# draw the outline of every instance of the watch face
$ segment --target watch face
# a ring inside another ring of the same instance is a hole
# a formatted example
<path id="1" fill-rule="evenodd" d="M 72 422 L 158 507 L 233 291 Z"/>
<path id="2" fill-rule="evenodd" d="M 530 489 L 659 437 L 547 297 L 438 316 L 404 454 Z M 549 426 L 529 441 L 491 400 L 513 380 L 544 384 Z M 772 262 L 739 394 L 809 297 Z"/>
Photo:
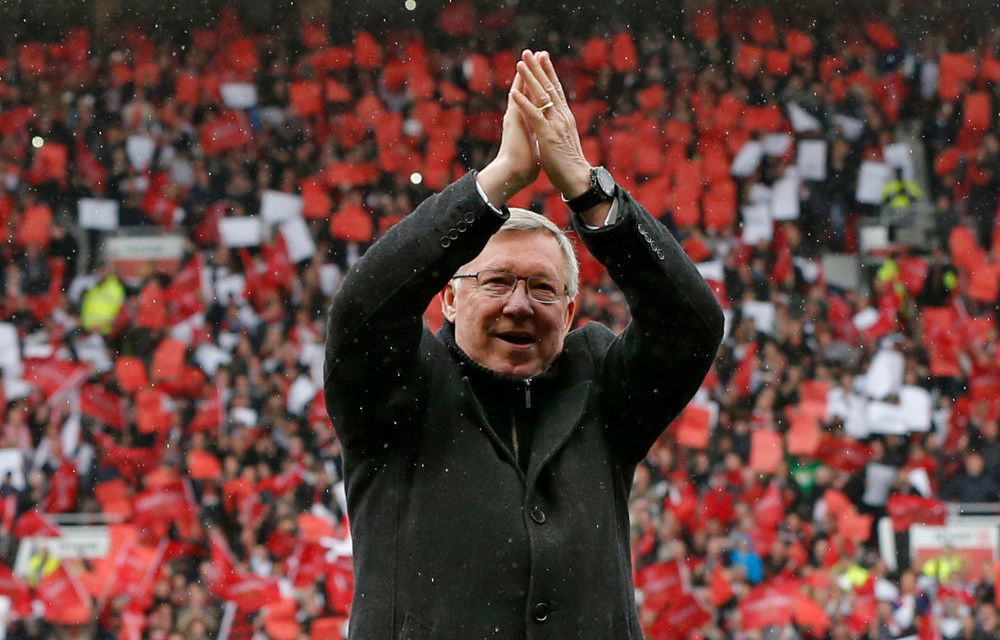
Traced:
<path id="1" fill-rule="evenodd" d="M 616 184 L 610 173 L 603 167 L 597 167 L 594 172 L 599 190 L 611 199 L 614 195 Z"/>

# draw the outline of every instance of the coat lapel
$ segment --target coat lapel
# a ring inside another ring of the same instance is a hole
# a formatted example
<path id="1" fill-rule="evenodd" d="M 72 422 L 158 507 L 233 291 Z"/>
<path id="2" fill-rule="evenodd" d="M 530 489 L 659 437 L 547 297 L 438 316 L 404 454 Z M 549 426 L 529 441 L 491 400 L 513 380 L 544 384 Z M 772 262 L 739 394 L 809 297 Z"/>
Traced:
<path id="1" fill-rule="evenodd" d="M 523 484 L 525 480 L 524 474 L 520 467 L 517 463 L 508 447 L 499 436 L 494 429 L 482 404 L 474 392 L 472 385 L 468 377 L 463 377 L 463 383 L 465 387 L 465 391 L 471 405 L 479 418 L 483 430 L 501 456 L 515 468 Z"/>
<path id="2" fill-rule="evenodd" d="M 539 408 L 538 424 L 539 428 L 534 435 L 528 469 L 528 487 L 533 486 L 540 470 L 565 443 L 573 432 L 579 425 L 589 397 L 592 380 L 586 379 L 570 387 L 559 391 Z"/>

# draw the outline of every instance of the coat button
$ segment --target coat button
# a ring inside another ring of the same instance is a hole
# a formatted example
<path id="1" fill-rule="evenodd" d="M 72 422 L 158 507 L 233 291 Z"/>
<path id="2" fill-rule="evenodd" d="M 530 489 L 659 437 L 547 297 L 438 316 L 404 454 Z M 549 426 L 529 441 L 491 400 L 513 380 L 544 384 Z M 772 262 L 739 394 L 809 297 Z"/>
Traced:
<path id="1" fill-rule="evenodd" d="M 547 620 L 549 615 L 549 607 L 547 603 L 543 602 L 539 602 L 534 606 L 533 611 L 533 615 L 536 622 L 543 622 Z"/>
<path id="2" fill-rule="evenodd" d="M 546 516 L 543 510 L 536 504 L 530 511 L 530 516 L 532 520 L 539 524 L 543 524 L 546 520 Z"/>

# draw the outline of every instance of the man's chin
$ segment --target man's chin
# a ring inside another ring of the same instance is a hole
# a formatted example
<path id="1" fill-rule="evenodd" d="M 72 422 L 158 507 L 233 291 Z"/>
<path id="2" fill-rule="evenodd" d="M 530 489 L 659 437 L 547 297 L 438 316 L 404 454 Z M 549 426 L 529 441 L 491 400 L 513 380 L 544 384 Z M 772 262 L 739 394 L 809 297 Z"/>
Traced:
<path id="1" fill-rule="evenodd" d="M 531 378 L 541 373 L 542 369 L 541 365 L 534 359 L 524 361 L 516 361 L 504 360 L 488 364 L 487 367 L 495 372 L 514 377 L 517 377 L 526 379 Z"/>

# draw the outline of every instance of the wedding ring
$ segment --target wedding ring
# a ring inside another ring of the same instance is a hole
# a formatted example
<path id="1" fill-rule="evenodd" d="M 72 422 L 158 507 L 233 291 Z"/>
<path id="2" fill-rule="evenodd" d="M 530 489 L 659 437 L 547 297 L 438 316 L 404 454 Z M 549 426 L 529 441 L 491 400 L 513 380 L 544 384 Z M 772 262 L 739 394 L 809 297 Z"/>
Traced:
<path id="1" fill-rule="evenodd" d="M 550 108 L 554 107 L 554 102 L 550 99 L 547 103 L 539 107 L 540 110 L 544 112 L 545 111 Z"/>

